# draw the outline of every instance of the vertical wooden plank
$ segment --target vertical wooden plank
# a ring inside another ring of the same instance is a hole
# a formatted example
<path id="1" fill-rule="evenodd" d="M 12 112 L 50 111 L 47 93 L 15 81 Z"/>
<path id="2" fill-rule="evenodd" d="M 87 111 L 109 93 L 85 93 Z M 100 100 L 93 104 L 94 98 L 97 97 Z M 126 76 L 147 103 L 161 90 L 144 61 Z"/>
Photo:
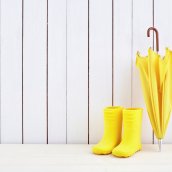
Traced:
<path id="1" fill-rule="evenodd" d="M 24 143 L 46 143 L 47 136 L 46 135 L 46 0 L 24 0 L 24 30 L 23 59 L 23 63 L 24 67 L 23 72 L 23 95 L 24 95 L 23 99 L 24 127 Z"/>
<path id="2" fill-rule="evenodd" d="M 131 88 L 131 83 L 132 79 L 131 75 L 132 67 L 132 19 L 132 0 L 124 1 L 126 0 L 115 0 L 113 6 L 114 4 L 114 42 L 113 46 L 114 52 L 114 105 L 118 105 L 126 107 L 131 107 L 131 93 L 132 95 Z M 126 88 L 127 85 L 127 90 Z"/>
<path id="3" fill-rule="evenodd" d="M 88 0 L 68 0 L 67 3 L 67 143 L 88 143 Z"/>
<path id="4" fill-rule="evenodd" d="M 152 9 L 153 11 L 152 5 L 152 1 L 148 0 L 142 1 L 133 0 L 133 53 L 132 57 L 133 59 L 132 88 L 132 103 L 133 107 L 143 107 L 144 109 L 143 115 L 142 130 L 142 142 L 145 143 L 152 143 L 153 139 L 152 128 L 150 124 L 143 96 L 141 88 L 141 84 L 139 76 L 139 72 L 135 64 L 137 51 L 138 51 L 143 55 L 147 55 L 148 53 L 148 49 L 153 43 L 153 38 L 147 38 L 147 29 L 153 25 L 153 20 Z"/>
<path id="5" fill-rule="evenodd" d="M 49 125 L 48 132 L 48 139 L 49 143 L 66 143 L 66 1 L 56 0 L 49 0 L 48 3 L 48 38 L 48 59 L 49 63 L 48 80 L 48 101 L 49 99 L 48 104 L 49 104 L 48 109 L 48 127 Z"/>
<path id="6" fill-rule="evenodd" d="M 90 9 L 89 7 L 90 15 L 90 42 L 89 46 L 90 52 L 90 61 L 89 65 L 90 71 L 89 89 L 90 87 L 89 104 L 89 124 L 90 128 L 89 133 L 90 143 L 96 143 L 102 137 L 103 131 L 103 111 L 104 107 L 112 105 L 112 0 L 90 0 Z"/>
<path id="7" fill-rule="evenodd" d="M 155 27 L 158 29 L 159 33 L 159 54 L 162 56 L 166 55 L 165 54 L 165 48 L 167 47 L 171 49 L 172 51 L 172 24 L 170 21 L 172 20 L 172 16 L 171 9 L 172 1 L 168 0 L 160 1 L 161 0 L 156 0 L 154 3 L 154 9 L 155 13 L 154 15 Z M 172 116 L 171 118 L 168 125 L 167 131 L 165 137 L 163 141 L 165 143 L 172 143 Z M 157 141 L 156 138 L 155 136 L 155 141 Z M 156 42 L 155 40 L 155 44 L 156 46 Z"/>
<path id="8" fill-rule="evenodd" d="M 131 107 L 131 100 L 132 94 L 131 89 L 131 85 L 132 57 L 132 53 L 131 55 L 132 49 L 132 0 L 115 0 L 114 3 L 114 55 L 114 105 L 118 105 L 127 107 Z M 126 88 L 127 85 L 127 90 Z"/>
<path id="9" fill-rule="evenodd" d="M 22 143 L 22 0 L 15 0 L 17 1 L 9 0 L 1 0 L 1 143 Z"/>

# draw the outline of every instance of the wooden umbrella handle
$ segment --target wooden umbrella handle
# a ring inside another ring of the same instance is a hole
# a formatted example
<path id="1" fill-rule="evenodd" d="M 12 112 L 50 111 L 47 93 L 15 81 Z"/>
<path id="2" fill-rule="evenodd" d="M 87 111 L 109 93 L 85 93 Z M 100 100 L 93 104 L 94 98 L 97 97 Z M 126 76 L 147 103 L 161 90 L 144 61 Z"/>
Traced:
<path id="1" fill-rule="evenodd" d="M 150 27 L 149 29 L 148 27 L 147 33 L 147 37 L 150 37 L 150 31 L 153 30 L 155 32 L 156 36 L 156 50 L 158 53 L 159 49 L 159 35 L 158 30 L 154 27 Z"/>

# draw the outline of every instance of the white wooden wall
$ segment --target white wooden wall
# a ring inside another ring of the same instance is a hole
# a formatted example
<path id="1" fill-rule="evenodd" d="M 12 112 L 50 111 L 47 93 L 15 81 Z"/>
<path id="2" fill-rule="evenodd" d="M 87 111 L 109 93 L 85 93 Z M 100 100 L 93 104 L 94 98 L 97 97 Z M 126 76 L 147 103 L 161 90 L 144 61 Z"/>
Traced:
<path id="1" fill-rule="evenodd" d="M 135 55 L 138 49 L 143 54 L 147 55 L 147 50 L 153 43 L 153 37 L 147 39 L 146 34 L 147 29 L 154 24 L 158 28 L 160 36 L 160 53 L 164 55 L 164 48 L 167 46 L 172 48 L 172 23 L 171 25 L 172 14 L 170 10 L 172 3 L 170 0 L 156 0 L 154 3 L 153 0 L 35 0 L 1 0 L 0 3 L 0 35 L 0 102 L 0 143 L 96 143 L 101 137 L 103 133 L 103 107 L 114 105 L 120 105 L 126 107 L 144 107 L 142 134 L 142 139 L 144 143 L 153 143 L 153 134 L 146 110 L 142 94 L 138 72 L 135 65 Z M 172 143 L 172 121 L 171 119 L 164 142 Z"/>

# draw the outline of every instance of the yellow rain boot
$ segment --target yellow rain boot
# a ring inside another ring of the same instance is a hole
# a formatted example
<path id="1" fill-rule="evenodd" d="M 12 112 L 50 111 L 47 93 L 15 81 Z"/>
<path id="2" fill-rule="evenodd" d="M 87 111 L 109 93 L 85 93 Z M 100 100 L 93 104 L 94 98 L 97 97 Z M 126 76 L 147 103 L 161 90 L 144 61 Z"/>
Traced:
<path id="1" fill-rule="evenodd" d="M 94 146 L 93 145 L 92 151 L 93 153 L 98 154 L 110 154 L 115 146 L 116 146 L 120 143 L 121 139 L 122 121 L 122 107 L 108 107 L 104 109 L 104 134 L 100 142 Z"/>
<path id="2" fill-rule="evenodd" d="M 118 157 L 127 157 L 131 156 L 136 152 L 140 150 L 141 150 L 141 133 L 142 115 L 142 109 L 140 108 L 130 108 L 128 109 L 124 109 L 123 112 L 123 130 L 124 128 L 122 140 L 120 144 L 116 147 L 113 149 L 112 154 Z"/>

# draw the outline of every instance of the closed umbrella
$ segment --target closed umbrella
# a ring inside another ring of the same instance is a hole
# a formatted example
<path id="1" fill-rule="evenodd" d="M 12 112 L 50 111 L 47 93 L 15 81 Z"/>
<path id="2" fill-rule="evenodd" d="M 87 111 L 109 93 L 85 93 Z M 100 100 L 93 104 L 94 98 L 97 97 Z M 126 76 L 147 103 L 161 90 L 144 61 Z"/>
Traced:
<path id="1" fill-rule="evenodd" d="M 165 55 L 166 56 L 162 57 L 158 54 L 159 48 L 158 32 L 156 28 L 152 27 L 147 30 L 147 35 L 150 36 L 150 32 L 151 30 L 155 31 L 156 35 L 156 48 L 157 52 L 156 52 L 150 48 L 149 47 L 148 54 L 146 57 L 141 56 L 139 52 L 137 53 L 136 60 L 136 66 L 137 66 L 139 70 L 142 88 L 147 110 L 152 127 L 156 137 L 158 140 L 159 144 L 159 148 L 160 152 L 161 150 L 162 139 L 164 138 L 169 121 L 172 108 L 172 51 L 167 48 L 166 49 Z"/>

